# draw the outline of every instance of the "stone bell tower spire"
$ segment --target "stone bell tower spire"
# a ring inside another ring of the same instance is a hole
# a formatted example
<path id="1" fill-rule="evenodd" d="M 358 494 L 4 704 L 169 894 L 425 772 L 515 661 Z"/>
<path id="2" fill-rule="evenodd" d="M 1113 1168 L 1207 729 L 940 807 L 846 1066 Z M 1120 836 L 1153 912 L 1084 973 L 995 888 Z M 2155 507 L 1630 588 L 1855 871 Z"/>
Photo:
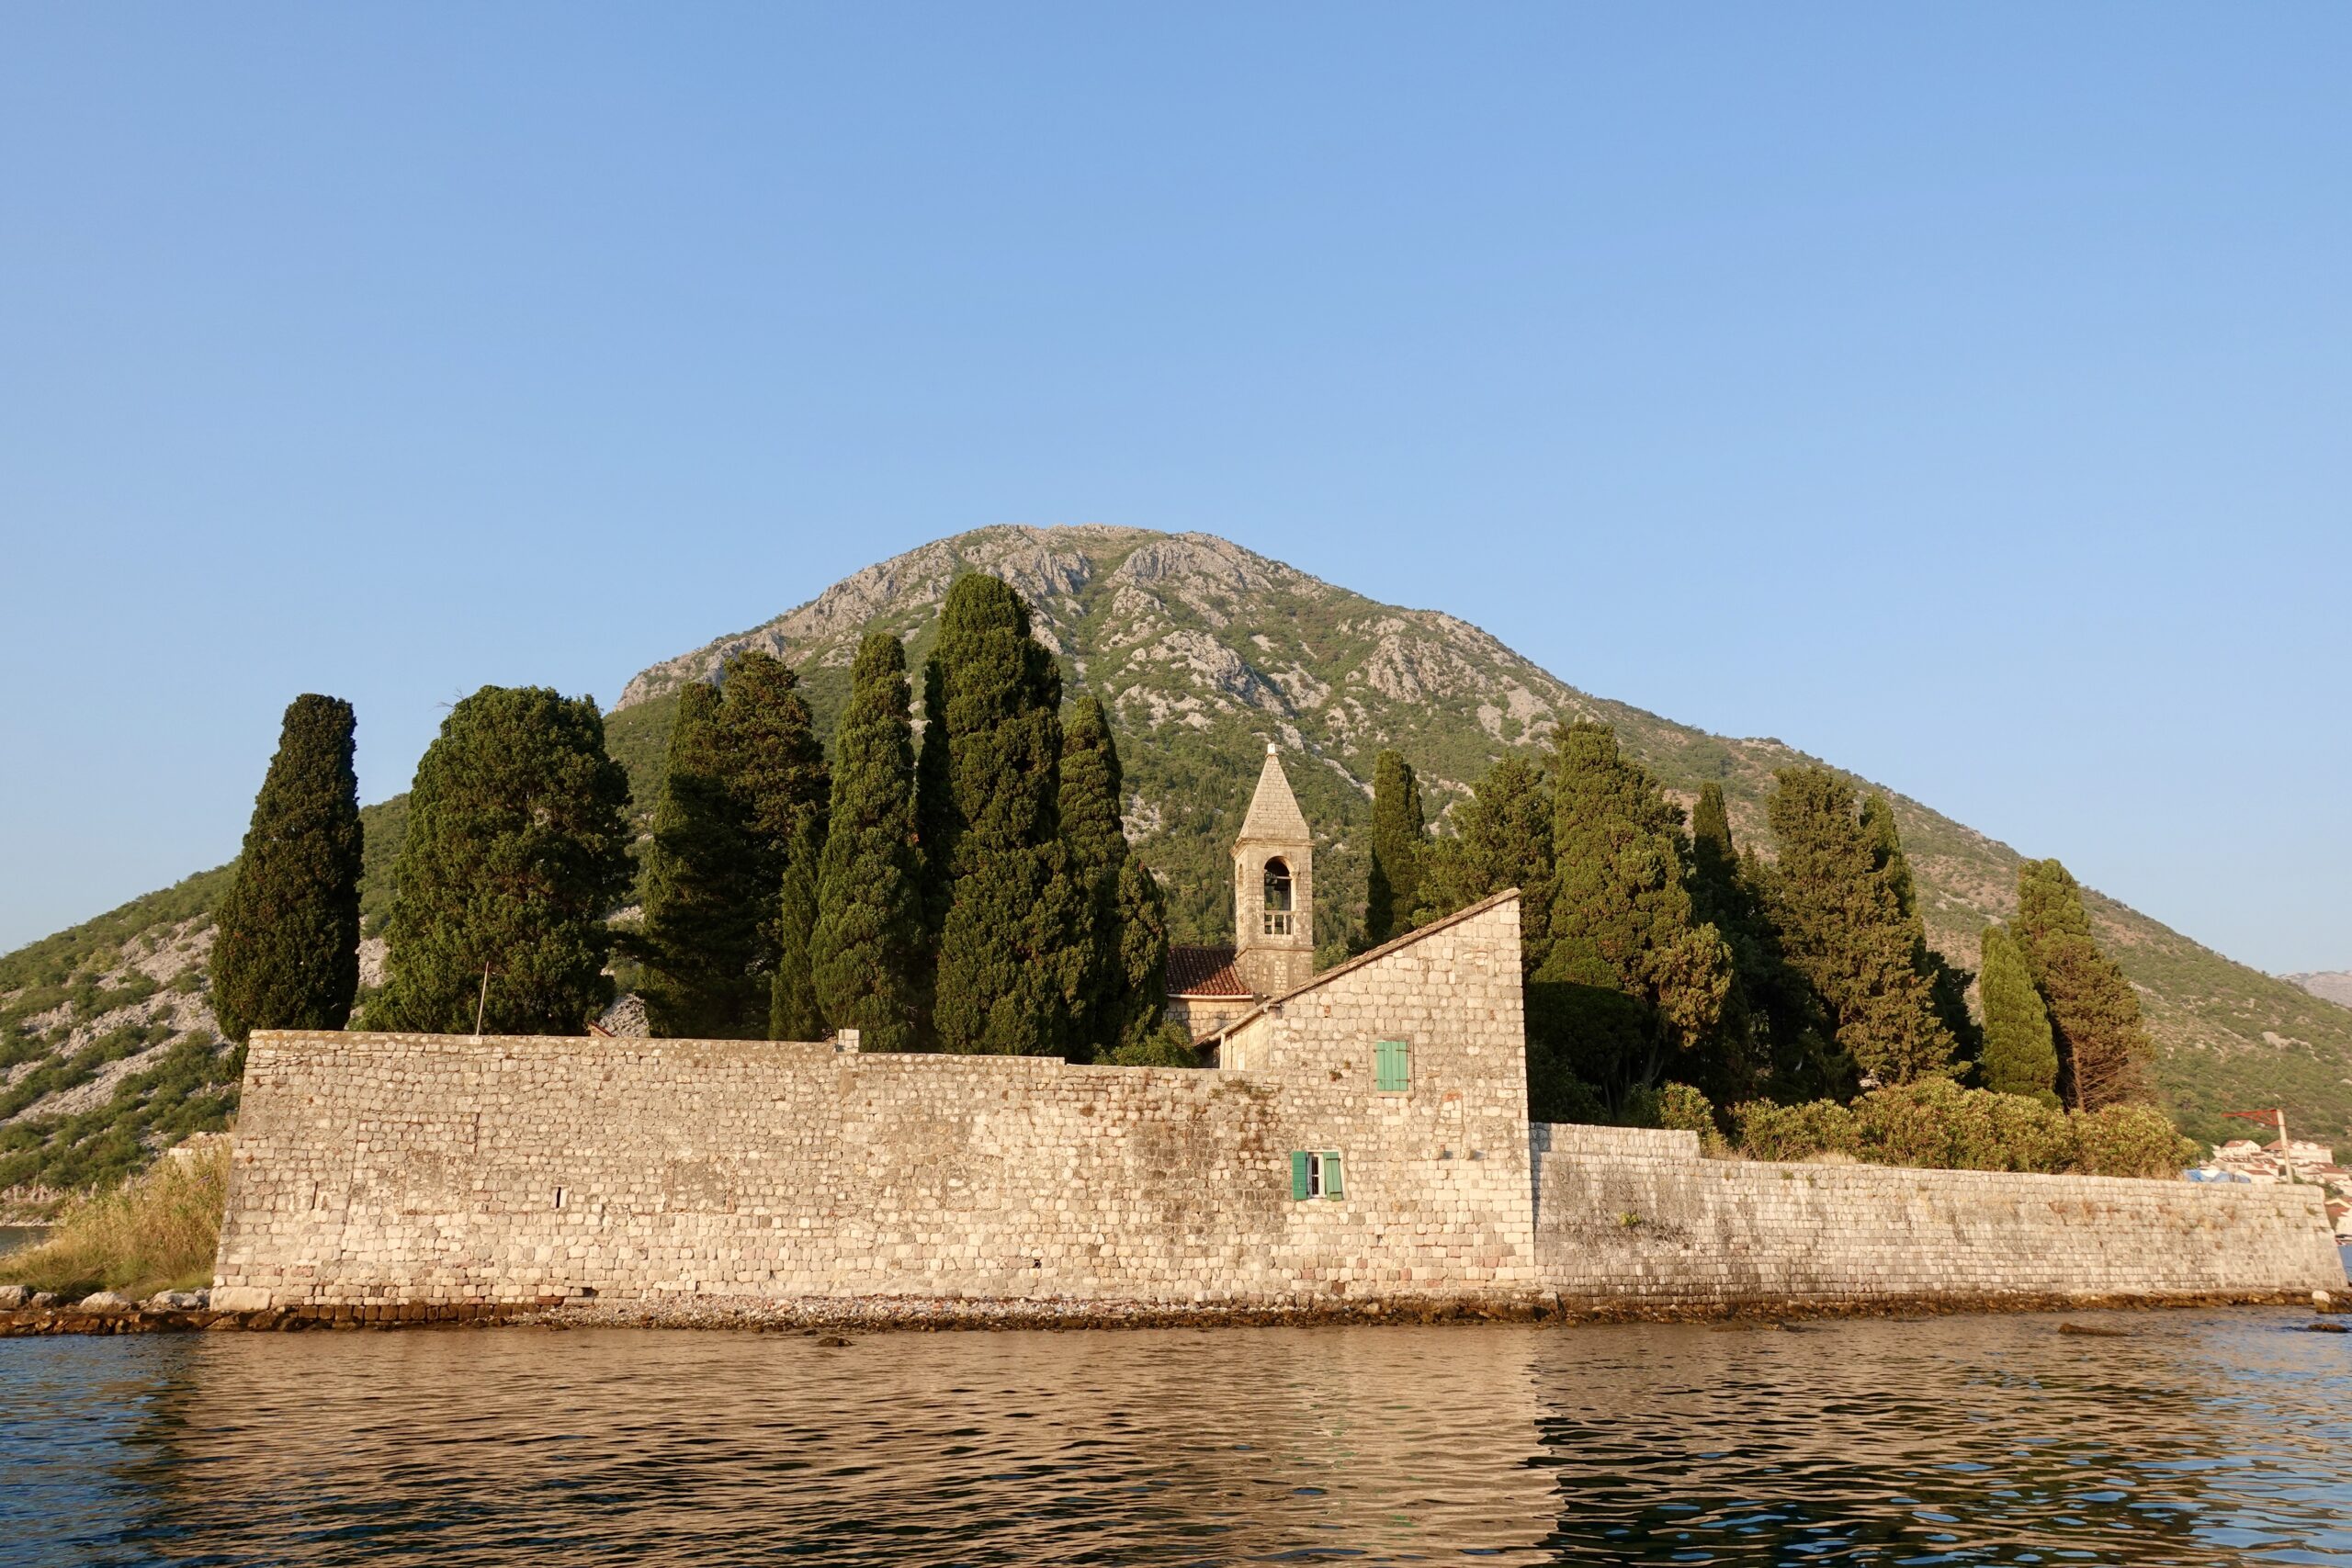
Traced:
<path id="1" fill-rule="evenodd" d="M 1258 996 L 1280 996 L 1309 981 L 1314 974 L 1312 836 L 1278 758 L 1276 747 L 1271 744 L 1235 848 L 1236 969 Z"/>

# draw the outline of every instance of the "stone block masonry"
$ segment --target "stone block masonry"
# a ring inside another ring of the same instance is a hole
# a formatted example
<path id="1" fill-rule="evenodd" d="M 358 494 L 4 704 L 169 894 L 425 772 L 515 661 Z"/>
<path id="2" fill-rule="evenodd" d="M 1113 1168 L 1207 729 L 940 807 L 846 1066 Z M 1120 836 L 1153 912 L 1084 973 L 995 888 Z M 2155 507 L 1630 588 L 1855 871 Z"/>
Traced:
<path id="1" fill-rule="evenodd" d="M 1433 1302 L 1530 1292 L 1534 1280 L 1519 1005 L 1517 902 L 1487 902 L 1267 1008 L 1259 1031 L 1279 1060 L 1261 1070 L 1189 1071 L 1070 1066 L 1042 1059 L 862 1055 L 827 1043 L 257 1032 L 252 1043 L 216 1287 L 224 1310 L 584 1297 L 625 1301 L 697 1295 L 786 1299 L 871 1296 L 1272 1307 L 1363 1300 Z M 1409 1081 L 1384 1089 L 1376 1079 L 1375 1039 L 1408 1044 Z M 1312 1195 L 1296 1190 L 1304 1159 L 1313 1160 Z"/>
<path id="2" fill-rule="evenodd" d="M 251 1043 L 212 1305 L 221 1311 L 402 1318 L 563 1300 L 645 1305 L 900 1302 L 910 1317 L 949 1303 L 1050 1315 L 1073 1304 L 1181 1313 L 1459 1308 L 1706 1311 L 1747 1305 L 2096 1294 L 2246 1297 L 2343 1286 L 2315 1197 L 2304 1190 L 1705 1160 L 1689 1135 L 1528 1124 L 1516 895 L 1503 894 L 1331 971 L 1231 1025 L 1215 1070 L 1078 1067 L 1041 1059 L 860 1055 L 849 1044 L 257 1032 Z"/>
<path id="3" fill-rule="evenodd" d="M 1774 1308 L 1842 1309 L 1904 1303 L 2042 1303 L 2082 1296 L 2149 1299 L 2256 1298 L 2346 1287 L 2316 1189 L 1702 1158 L 1694 1134 L 1537 1123 L 1532 1131 L 1538 1247 L 1545 1284 L 1571 1310 L 1610 1313 Z"/>

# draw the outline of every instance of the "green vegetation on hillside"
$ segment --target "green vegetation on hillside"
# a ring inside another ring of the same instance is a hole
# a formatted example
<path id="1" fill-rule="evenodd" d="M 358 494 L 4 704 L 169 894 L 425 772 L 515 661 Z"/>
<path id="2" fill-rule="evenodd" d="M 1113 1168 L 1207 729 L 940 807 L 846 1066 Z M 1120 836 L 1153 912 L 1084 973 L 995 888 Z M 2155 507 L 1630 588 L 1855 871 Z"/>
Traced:
<path id="1" fill-rule="evenodd" d="M 1014 583 L 1055 650 L 1068 692 L 1099 694 L 1122 739 L 1126 811 L 1138 861 L 1156 873 L 1175 941 L 1231 941 L 1230 845 L 1269 740 L 1284 748 L 1295 792 L 1316 834 L 1317 941 L 1326 963 L 1342 952 L 1364 905 L 1373 761 L 1384 748 L 1411 759 L 1438 829 L 1430 874 L 1442 875 L 1448 838 L 1468 807 L 1469 786 L 1506 755 L 1540 762 L 1553 725 L 1578 716 L 1610 723 L 1625 750 L 1686 806 L 1712 784 L 1746 857 L 1770 843 L 1763 810 L 1778 770 L 1818 761 L 1777 740 L 1718 738 L 1568 687 L 1477 630 L 1446 615 L 1385 606 L 1208 536 L 1095 527 L 1060 530 L 986 529 L 939 541 L 859 573 L 785 616 L 645 671 L 605 721 L 605 747 L 629 776 L 640 832 L 655 798 L 680 688 L 743 647 L 765 647 L 796 669 L 819 735 L 829 737 L 848 700 L 855 649 L 869 631 L 899 638 L 917 670 L 936 642 L 939 603 L 956 574 L 991 571 Z M 2283 1103 L 2297 1134 L 2344 1140 L 2352 1113 L 2352 1012 L 2226 959 L 2114 901 L 2083 891 L 2095 940 L 2122 968 L 2155 1046 L 2159 1094 L 2193 1135 L 2212 1141 L 2234 1133 L 2220 1111 Z M 1928 944 L 1952 964 L 1973 969 L 1983 928 L 2014 918 L 2020 854 L 1900 795 L 1844 773 L 1858 794 L 1887 793 Z M 15 1012 L 33 985 L 95 987 L 125 949 L 208 914 L 232 871 L 223 866 L 0 958 L 0 1020 Z M 407 814 L 404 795 L 367 807 L 362 905 L 369 935 L 381 933 Z M 1787 1021 L 1759 1036 L 1782 1051 L 1803 1032 Z"/>

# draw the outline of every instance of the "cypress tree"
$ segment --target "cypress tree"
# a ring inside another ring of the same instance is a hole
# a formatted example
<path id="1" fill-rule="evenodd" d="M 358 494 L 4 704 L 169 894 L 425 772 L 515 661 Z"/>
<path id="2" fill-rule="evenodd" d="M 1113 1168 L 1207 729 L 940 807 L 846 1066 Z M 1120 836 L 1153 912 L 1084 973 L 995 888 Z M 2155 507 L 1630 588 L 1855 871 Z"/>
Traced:
<path id="1" fill-rule="evenodd" d="M 1072 1056 L 1102 1055 L 1116 1047 L 1123 1012 L 1120 877 L 1129 855 L 1121 816 L 1122 773 L 1115 746 L 1101 701 L 1091 694 L 1073 701 L 1064 730 L 1059 766 L 1058 816 L 1073 876 L 1085 897 L 1084 969 L 1077 995 L 1071 998 Z"/>
<path id="2" fill-rule="evenodd" d="M 815 988 L 812 960 L 814 931 L 819 917 L 819 866 L 823 848 L 815 818 L 804 822 L 783 875 L 778 906 L 776 957 L 770 978 L 770 1005 L 766 1037 L 783 1041 L 816 1041 L 828 1037 L 828 1024 Z"/>
<path id="3" fill-rule="evenodd" d="M 1862 800 L 1861 820 L 1884 878 L 1894 892 L 1903 918 L 1916 928 L 1913 963 L 1928 977 L 1932 1006 L 1938 1019 L 1955 1042 L 1954 1061 L 1975 1062 L 1983 1049 L 1983 1038 L 1969 1010 L 1966 996 L 1972 976 L 1927 944 L 1917 902 L 1915 880 L 1900 841 L 1894 808 L 1883 795 L 1872 792 Z"/>
<path id="4" fill-rule="evenodd" d="M 1549 785 L 1540 767 L 1516 755 L 1500 759 L 1474 788 L 1472 798 L 1452 813 L 1455 833 L 1430 842 L 1423 858 L 1421 898 L 1433 916 L 1456 910 L 1513 886 L 1521 888 L 1522 974 L 1532 975 L 1549 950 L 1549 908 L 1554 879 L 1554 807 Z"/>
<path id="5" fill-rule="evenodd" d="M 482 1028 L 491 1032 L 572 1033 L 611 1001 L 612 983 L 603 971 L 614 940 L 606 918 L 629 887 L 627 775 L 605 752 L 601 715 L 591 698 L 567 699 L 550 689 L 485 687 L 458 704 L 420 762 L 410 796 L 409 830 L 396 866 L 386 988 L 370 1005 L 370 1022 L 399 1031 L 471 1032 L 488 970 Z"/>
<path id="6" fill-rule="evenodd" d="M 645 858 L 643 923 L 636 946 L 647 965 L 641 987 L 650 1029 L 657 1037 L 742 1038 L 763 1032 L 747 1027 L 753 1005 L 765 998 L 752 977 L 762 943 L 760 928 L 768 888 L 753 873 L 745 813 L 730 784 L 733 763 L 718 688 L 698 681 L 682 690 Z"/>
<path id="7" fill-rule="evenodd" d="M 354 711 L 344 700 L 305 693 L 285 709 L 279 742 L 256 799 L 233 882 L 216 916 L 217 931 L 209 958 L 214 1014 L 223 1034 L 242 1045 L 254 1029 L 341 1030 L 351 1013 L 358 982 L 359 883 L 364 848 L 354 767 Z"/>
<path id="8" fill-rule="evenodd" d="M 1996 1092 L 2031 1097 L 2055 1108 L 2058 1059 L 2049 1012 L 2034 985 L 2026 956 L 2007 930 L 1990 924 L 1983 932 L 1979 976 L 1984 1016 L 1984 1048 L 1980 1066 L 1984 1087 Z"/>
<path id="9" fill-rule="evenodd" d="M 1164 898 L 1157 880 L 1137 856 L 1129 853 L 1121 865 L 1116 893 L 1118 942 L 1114 988 L 1106 1022 L 1111 1052 L 1143 1053 L 1161 1032 L 1160 1014 L 1166 995 L 1166 975 L 1170 943 Z"/>
<path id="10" fill-rule="evenodd" d="M 1555 889 L 1550 915 L 1552 948 L 1530 988 L 1531 1033 L 1611 1111 L 1622 1114 L 1673 1065 L 1688 1071 L 1685 1055 L 1715 1031 L 1731 981 L 1732 954 L 1718 931 L 1699 919 L 1690 895 L 1680 814 L 1645 769 L 1623 754 L 1610 728 L 1579 720 L 1561 730 L 1552 773 L 1555 787 Z"/>
<path id="11" fill-rule="evenodd" d="M 928 948 L 935 954 L 952 897 L 954 847 L 958 827 L 952 778 L 951 744 L 944 718 L 947 704 L 944 669 L 939 651 L 935 649 L 923 666 L 923 726 L 916 764 L 915 804 L 919 841 L 922 850 L 922 899 Z"/>
<path id="12" fill-rule="evenodd" d="M 1069 999 L 1079 993 L 1089 959 L 1086 892 L 1073 874 L 1058 823 L 1059 673 L 1049 653 L 1032 637 L 1027 607 L 1007 583 L 976 573 L 953 583 L 943 606 L 937 648 L 948 778 L 944 840 L 949 863 L 948 904 L 939 943 L 933 1021 L 943 1049 L 970 1054 L 1057 1055 L 1071 1047 Z"/>
<path id="13" fill-rule="evenodd" d="M 2137 997 L 2120 967 L 2101 952 L 2095 942 L 2078 883 L 2055 859 L 2026 863 L 2019 870 L 2018 913 L 2012 931 L 2048 1010 L 2060 1063 L 2059 1091 L 2066 1103 L 2082 1111 L 2150 1097 L 2145 1072 L 2154 1049 L 2142 1022 Z"/>
<path id="14" fill-rule="evenodd" d="M 1851 787 L 1824 769 L 1808 767 L 1781 770 L 1767 807 L 1780 855 L 1768 886 L 1770 911 L 1786 958 L 1821 999 L 1834 1023 L 1836 1048 L 1882 1084 L 1905 1083 L 1947 1070 L 1954 1049 L 1954 1039 L 1938 1016 L 1931 977 L 1923 966 L 1924 935 L 1916 909 L 1906 916 L 1902 893 L 1908 867 L 1900 856 L 1883 853 L 1883 829 L 1863 823 Z"/>
<path id="15" fill-rule="evenodd" d="M 809 970 L 810 938 L 815 919 L 817 860 L 826 835 L 831 778 L 796 671 L 770 653 L 753 649 L 737 655 L 724 669 L 722 713 L 728 789 L 744 828 L 744 874 L 754 904 L 757 942 L 746 971 L 744 999 L 734 1032 L 749 1037 L 818 1039 L 825 1033 Z M 770 1032 L 781 1025 L 796 1032 L 781 1037 Z"/>
<path id="16" fill-rule="evenodd" d="M 1364 927 L 1366 946 L 1377 946 L 1413 929 L 1420 897 L 1421 859 L 1427 835 L 1419 783 L 1411 767 L 1395 751 L 1383 750 L 1375 764 L 1368 891 Z"/>
<path id="17" fill-rule="evenodd" d="M 904 650 L 897 637 L 877 631 L 865 637 L 855 659 L 850 701 L 836 734 L 829 829 L 820 864 L 817 920 L 811 942 L 811 969 L 818 1004 L 834 1026 L 859 1030 L 862 1051 L 904 1052 L 918 1046 L 922 971 L 926 951 L 913 800 L 913 755 Z"/>

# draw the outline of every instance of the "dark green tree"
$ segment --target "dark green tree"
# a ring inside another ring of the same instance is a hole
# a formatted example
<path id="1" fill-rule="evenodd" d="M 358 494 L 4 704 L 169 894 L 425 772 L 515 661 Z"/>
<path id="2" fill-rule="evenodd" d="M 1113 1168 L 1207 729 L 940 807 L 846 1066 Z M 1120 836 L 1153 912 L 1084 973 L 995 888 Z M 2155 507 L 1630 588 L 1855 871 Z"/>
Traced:
<path id="1" fill-rule="evenodd" d="M 1383 750 L 1375 764 L 1364 937 L 1366 947 L 1377 946 L 1413 929 L 1420 897 L 1421 864 L 1426 840 L 1426 823 L 1418 779 L 1411 766 L 1394 751 Z"/>
<path id="2" fill-rule="evenodd" d="M 1931 999 L 1938 1018 L 1955 1042 L 1954 1059 L 1962 1063 L 1974 1063 L 1983 1050 L 1983 1037 L 1970 1011 L 1966 997 L 1973 976 L 1927 944 L 1917 905 L 1914 877 L 1900 841 L 1894 810 L 1884 795 L 1873 792 L 1863 799 L 1861 818 L 1886 881 L 1894 891 L 1904 919 L 1918 927 L 1913 958 L 1915 966 L 1928 977 Z"/>
<path id="3" fill-rule="evenodd" d="M 1093 694 L 1081 694 L 1070 705 L 1064 730 L 1059 767 L 1058 817 L 1071 872 L 1085 898 L 1085 963 L 1077 995 L 1069 998 L 1073 1059 L 1102 1055 L 1117 1047 L 1124 1011 L 1122 992 L 1120 877 L 1129 855 L 1121 816 L 1122 772 L 1104 708 Z"/>
<path id="4" fill-rule="evenodd" d="M 1136 855 L 1129 854 L 1121 866 L 1116 892 L 1118 941 L 1115 984 L 1111 1010 L 1105 1021 L 1113 1053 L 1144 1051 L 1164 1032 L 1159 1019 L 1166 994 L 1166 976 L 1170 943 L 1165 902 L 1157 879 Z M 1197 1057 L 1180 1065 L 1197 1066 Z"/>
<path id="5" fill-rule="evenodd" d="M 1948 1071 L 1956 1043 L 1938 1014 L 1931 976 L 1921 964 L 1925 936 L 1916 911 L 1905 916 L 1903 898 L 1904 861 L 1883 854 L 1879 828 L 1863 823 L 1851 786 L 1822 768 L 1782 769 L 1767 809 L 1780 854 L 1767 887 L 1770 912 L 1786 958 L 1820 998 L 1835 1025 L 1835 1046 L 1880 1084 L 1900 1084 Z"/>
<path id="6" fill-rule="evenodd" d="M 745 1038 L 764 1032 L 748 1026 L 766 988 L 752 977 L 763 945 L 761 929 L 770 888 L 755 874 L 744 810 L 731 784 L 733 759 L 718 688 L 697 681 L 682 689 L 645 857 L 642 926 L 632 946 L 646 965 L 641 987 L 650 1029 L 658 1037 Z"/>
<path id="7" fill-rule="evenodd" d="M 1069 1000 L 1080 991 L 1091 951 L 1087 931 L 1088 894 L 1074 874 L 1059 826 L 1060 678 L 1050 654 L 1032 637 L 1027 607 L 1007 583 L 977 573 L 954 582 L 943 606 L 936 651 L 944 705 L 938 717 L 948 750 L 948 804 L 942 834 L 950 869 L 949 900 L 939 944 L 933 1021 L 942 1048 L 961 1054 L 1059 1055 L 1073 1047 Z"/>
<path id="8" fill-rule="evenodd" d="M 864 1051 L 903 1052 L 918 1048 L 922 975 L 927 952 L 914 811 L 912 745 L 904 649 L 896 636 L 876 631 L 862 641 L 854 668 L 850 700 L 836 734 L 829 829 L 820 861 L 817 921 L 811 942 L 811 969 L 819 1007 L 835 1027 L 858 1029 Z"/>
<path id="9" fill-rule="evenodd" d="M 260 788 L 233 880 L 216 915 L 217 931 L 209 959 L 213 1010 L 223 1035 L 242 1045 L 254 1029 L 337 1030 L 349 1019 L 358 982 L 359 883 L 364 848 L 354 767 L 354 711 L 344 700 L 305 693 L 285 709 L 278 746 Z"/>
<path id="10" fill-rule="evenodd" d="M 1515 886 L 1521 890 L 1522 975 L 1532 976 L 1549 952 L 1549 907 L 1554 883 L 1555 807 L 1549 784 L 1540 767 L 1519 756 L 1505 756 L 1475 787 L 1472 798 L 1451 814 L 1454 833 L 1430 841 L 1423 857 L 1421 901 L 1433 916 L 1456 910 Z"/>
<path id="11" fill-rule="evenodd" d="M 728 787 L 745 829 L 745 874 L 758 907 L 756 948 L 747 971 L 745 1000 L 736 1032 L 756 1038 L 783 1024 L 797 1032 L 781 1038 L 815 1039 L 824 1035 L 809 969 L 819 854 L 826 836 L 831 779 L 796 672 L 775 655 L 749 649 L 731 658 L 723 671 L 723 710 Z"/>
<path id="12" fill-rule="evenodd" d="M 1577 720 L 1561 730 L 1551 774 L 1555 786 L 1555 890 L 1550 914 L 1552 948 L 1529 988 L 1532 1082 L 1560 1083 L 1572 1073 L 1611 1114 L 1625 1114 L 1671 1070 L 1690 1071 L 1689 1055 L 1716 1030 L 1731 982 L 1733 956 L 1719 931 L 1698 918 L 1689 889 L 1680 814 L 1645 769 L 1623 754 L 1610 727 Z M 1551 1120 L 1551 1109 L 1538 1106 L 1536 1115 Z"/>
<path id="13" fill-rule="evenodd" d="M 2066 1104 L 2084 1111 L 2151 1097 L 2146 1072 L 2154 1048 L 2143 1024 L 2137 997 L 2120 967 L 2097 946 L 2078 884 L 2058 860 L 2028 861 L 2019 870 L 2018 912 L 2011 929 L 2048 1010 L 2060 1063 L 2059 1091 Z"/>
<path id="14" fill-rule="evenodd" d="M 592 698 L 569 699 L 549 689 L 485 687 L 458 704 L 420 762 L 411 792 L 408 833 L 395 869 L 386 987 L 369 1005 L 370 1025 L 403 1031 L 471 1032 L 480 998 L 485 1032 L 571 1034 L 610 1002 L 613 985 L 604 971 L 614 940 L 606 919 L 629 886 L 627 776 L 605 752 L 602 719 Z"/>
<path id="15" fill-rule="evenodd" d="M 2059 1064 L 2050 1016 L 2035 986 L 2025 955 L 2006 929 L 1989 924 L 1983 932 L 1979 980 L 1984 1017 L 1984 1048 L 1978 1066 L 1984 1087 L 1996 1092 L 2030 1097 L 2054 1108 L 2060 1103 L 2055 1091 Z"/>
<path id="16" fill-rule="evenodd" d="M 915 807 L 919 844 L 922 850 L 922 901 L 928 949 L 935 955 L 953 895 L 955 840 L 959 830 L 952 774 L 952 749 L 944 717 L 947 705 L 944 667 L 937 649 L 925 661 L 922 676 L 922 727 L 916 765 Z M 924 1006 L 928 1016 L 932 975 L 926 976 Z"/>
<path id="17" fill-rule="evenodd" d="M 770 1007 L 766 1033 L 771 1040 L 811 1042 L 828 1037 L 828 1021 L 819 999 L 813 977 L 814 932 L 819 918 L 819 874 L 823 847 L 816 819 L 805 820 L 783 875 L 776 919 L 777 956 L 770 976 Z"/>
<path id="18" fill-rule="evenodd" d="M 1712 1071 L 1699 1084 L 1716 1103 L 1735 1104 L 1765 1096 L 1796 1103 L 1852 1092 L 1852 1066 L 1834 1051 L 1827 1015 L 1805 981 L 1786 961 L 1763 894 L 1770 874 L 1753 853 L 1737 849 L 1723 789 L 1713 782 L 1703 785 L 1692 817 L 1690 888 L 1696 914 L 1721 932 L 1733 953 L 1733 983 L 1727 994 Z"/>

